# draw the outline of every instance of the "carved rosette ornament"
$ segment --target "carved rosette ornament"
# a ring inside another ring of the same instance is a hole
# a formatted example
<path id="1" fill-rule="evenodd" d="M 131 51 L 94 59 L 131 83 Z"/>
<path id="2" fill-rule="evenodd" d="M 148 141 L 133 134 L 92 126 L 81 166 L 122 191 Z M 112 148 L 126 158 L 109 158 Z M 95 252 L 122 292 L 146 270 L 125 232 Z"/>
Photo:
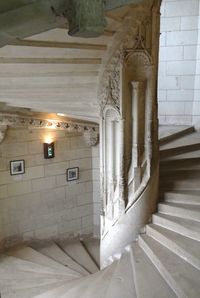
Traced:
<path id="1" fill-rule="evenodd" d="M 88 131 L 85 131 L 83 135 L 84 135 L 84 139 L 87 145 L 90 146 L 96 146 L 99 142 L 99 133 L 95 131 L 90 130 L 86 130 Z"/>

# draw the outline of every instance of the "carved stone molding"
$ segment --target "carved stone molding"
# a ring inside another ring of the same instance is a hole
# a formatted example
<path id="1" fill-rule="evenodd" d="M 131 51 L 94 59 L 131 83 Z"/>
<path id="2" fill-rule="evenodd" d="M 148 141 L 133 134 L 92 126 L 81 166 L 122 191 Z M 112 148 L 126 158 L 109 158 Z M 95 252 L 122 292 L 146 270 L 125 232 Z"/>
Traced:
<path id="1" fill-rule="evenodd" d="M 7 129 L 7 126 L 5 125 L 0 125 L 0 143 L 4 140 Z"/>
<path id="2" fill-rule="evenodd" d="M 96 146 L 99 142 L 99 133 L 95 131 L 87 130 L 89 131 L 84 131 L 84 139 L 87 145 L 90 146 Z"/>
<path id="3" fill-rule="evenodd" d="M 97 124 L 65 121 L 53 120 L 39 119 L 31 117 L 26 116 L 26 117 L 16 115 L 6 114 L 2 114 L 4 113 L 0 114 L 0 142 L 1 140 L 5 134 L 4 132 L 8 126 L 11 127 L 20 127 L 31 128 L 35 129 L 38 128 L 44 129 L 46 128 L 51 129 L 64 130 L 70 133 L 83 133 L 84 136 L 87 140 L 87 144 L 93 146 L 93 144 L 97 145 L 99 133 L 99 128 Z"/>

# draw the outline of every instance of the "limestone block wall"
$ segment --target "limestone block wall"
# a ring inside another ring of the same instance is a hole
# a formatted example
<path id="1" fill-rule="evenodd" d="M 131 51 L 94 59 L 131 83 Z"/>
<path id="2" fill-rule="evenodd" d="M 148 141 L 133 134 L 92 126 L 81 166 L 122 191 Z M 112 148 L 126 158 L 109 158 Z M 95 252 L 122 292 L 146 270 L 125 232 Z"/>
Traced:
<path id="1" fill-rule="evenodd" d="M 63 131 L 59 131 L 35 129 L 33 130 L 9 128 L 5 139 L 0 145 L 0 235 L 1 245 L 12 245 L 18 242 L 29 240 L 33 238 L 40 240 L 54 238 L 65 238 L 73 235 L 93 233 L 93 224 L 97 225 L 95 215 L 93 219 L 93 208 L 97 207 L 93 205 L 93 201 L 97 200 L 96 190 L 99 184 L 98 175 L 98 149 L 93 149 L 87 146 L 81 134 L 70 134 Z M 50 136 L 55 142 L 55 158 L 50 160 L 43 159 L 43 144 L 46 136 Z M 9 164 L 11 160 L 25 160 L 25 175 L 10 176 L 10 171 Z M 71 182 L 66 182 L 66 168 L 80 167 L 80 176 L 79 180 Z M 93 186 L 93 177 L 95 177 L 95 181 Z"/>
<path id="2" fill-rule="evenodd" d="M 93 216 L 94 230 L 93 232 L 94 236 L 99 238 L 100 236 L 100 210 L 101 206 L 100 199 L 100 182 L 99 184 L 100 178 L 100 169 L 99 150 L 99 146 L 95 146 L 97 147 L 92 147 L 92 167 L 93 187 Z"/>
<path id="3" fill-rule="evenodd" d="M 199 15 L 199 0 L 163 0 L 161 14 L 161 27 L 160 50 L 159 81 L 159 90 L 158 94 L 159 104 L 159 119 L 161 124 L 190 124 L 199 121 L 200 110 L 199 99 L 199 84 L 198 55 Z"/>

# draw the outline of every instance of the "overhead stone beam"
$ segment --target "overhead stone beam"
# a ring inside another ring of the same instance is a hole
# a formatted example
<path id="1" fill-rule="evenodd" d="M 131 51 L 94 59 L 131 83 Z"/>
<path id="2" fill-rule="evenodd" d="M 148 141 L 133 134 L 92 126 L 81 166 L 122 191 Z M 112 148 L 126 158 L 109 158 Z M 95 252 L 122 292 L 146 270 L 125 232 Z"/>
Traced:
<path id="1" fill-rule="evenodd" d="M 112 10 L 126 5 L 135 4 L 139 4 L 143 2 L 145 0 L 106 0 L 105 3 L 105 8 L 106 12 L 108 10 Z"/>
<path id="2" fill-rule="evenodd" d="M 141 3 L 144 0 L 66 0 L 34 0 L 36 1 L 28 0 L 9 0 L 0 2 L 0 47 L 5 45 L 17 38 L 23 38 L 62 26 L 69 27 L 69 34 L 73 36 L 86 37 L 96 37 L 102 35 L 106 27 L 106 21 L 104 15 L 105 11 L 114 9 L 125 5 Z"/>

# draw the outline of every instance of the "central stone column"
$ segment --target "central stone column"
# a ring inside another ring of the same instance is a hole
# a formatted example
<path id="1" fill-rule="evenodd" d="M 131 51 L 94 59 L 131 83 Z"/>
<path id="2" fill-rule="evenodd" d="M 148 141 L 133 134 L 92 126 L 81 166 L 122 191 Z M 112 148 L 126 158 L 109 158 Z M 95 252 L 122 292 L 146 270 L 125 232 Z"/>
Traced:
<path id="1" fill-rule="evenodd" d="M 67 17 L 69 21 L 69 35 L 71 35 L 77 37 L 95 37 L 99 36 L 103 33 L 106 26 L 106 21 L 104 17 L 104 5 L 102 0 L 71 0 L 70 3 L 69 9 L 67 12 Z"/>

